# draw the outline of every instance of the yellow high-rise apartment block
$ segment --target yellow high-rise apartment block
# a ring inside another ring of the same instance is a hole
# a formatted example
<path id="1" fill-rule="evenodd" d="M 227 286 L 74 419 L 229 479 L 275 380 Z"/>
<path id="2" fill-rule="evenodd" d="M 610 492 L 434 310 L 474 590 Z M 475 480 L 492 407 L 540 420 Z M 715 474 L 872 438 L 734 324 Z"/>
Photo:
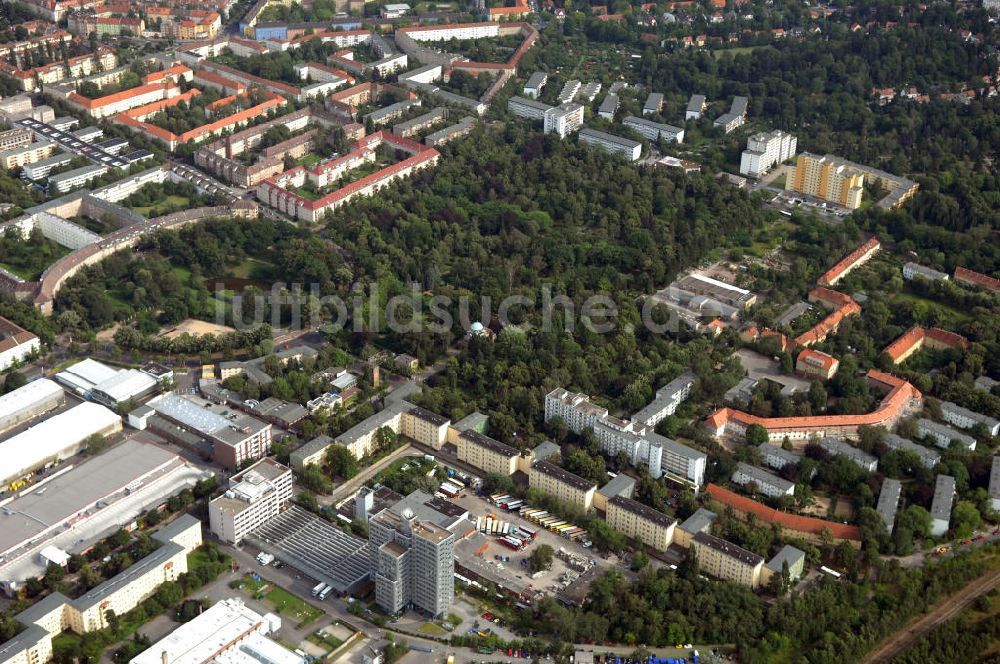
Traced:
<path id="1" fill-rule="evenodd" d="M 786 190 L 806 194 L 851 209 L 856 209 L 861 205 L 864 181 L 864 173 L 849 162 L 832 155 L 819 156 L 811 153 L 800 153 L 795 166 L 789 174 L 786 181 Z"/>

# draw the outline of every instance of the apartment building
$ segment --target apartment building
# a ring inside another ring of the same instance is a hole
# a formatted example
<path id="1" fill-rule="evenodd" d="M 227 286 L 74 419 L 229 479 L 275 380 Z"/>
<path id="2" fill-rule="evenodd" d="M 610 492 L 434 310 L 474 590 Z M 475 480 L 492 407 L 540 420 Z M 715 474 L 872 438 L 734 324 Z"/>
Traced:
<path id="1" fill-rule="evenodd" d="M 608 525 L 615 530 L 640 541 L 658 551 L 666 551 L 672 542 L 677 520 L 644 504 L 632 499 L 620 496 L 614 496 L 607 502 L 606 519 Z"/>
<path id="2" fill-rule="evenodd" d="M 892 428 L 900 418 L 922 403 L 922 394 L 908 382 L 890 374 L 872 369 L 866 374 L 870 384 L 881 389 L 888 389 L 879 406 L 871 413 L 855 415 L 830 415 L 807 417 L 790 417 L 762 418 L 731 408 L 722 408 L 707 419 L 705 425 L 715 436 L 730 435 L 744 436 L 747 428 L 755 423 L 767 430 L 770 441 L 779 443 L 787 437 L 791 440 L 807 440 L 814 437 L 828 437 L 853 438 L 857 436 L 858 427 L 864 425 Z"/>
<path id="3" fill-rule="evenodd" d="M 887 532 L 891 534 L 894 526 L 896 512 L 898 508 L 902 487 L 900 480 L 890 479 L 884 479 L 876 506 L 876 511 L 886 524 Z"/>
<path id="4" fill-rule="evenodd" d="M 636 480 L 622 472 L 616 475 L 603 486 L 598 488 L 594 495 L 594 499 L 593 504 L 594 508 L 603 512 L 607 512 L 608 508 L 608 501 L 617 496 L 631 499 L 634 495 Z M 557 446 L 557 448 L 552 456 L 560 453 Z M 537 459 L 546 457 L 541 455 L 534 457 Z"/>
<path id="5" fill-rule="evenodd" d="M 183 515 L 154 533 L 151 537 L 161 545 L 147 556 L 137 561 L 122 572 L 73 600 L 58 592 L 52 593 L 15 616 L 16 621 L 25 628 L 15 636 L 0 645 L 0 654 L 6 664 L 41 664 L 52 659 L 52 639 L 67 631 L 80 635 L 106 628 L 109 614 L 123 615 L 154 594 L 163 582 L 174 581 L 188 570 L 186 557 L 202 543 L 201 521 L 189 515 Z"/>
<path id="6" fill-rule="evenodd" d="M 825 273 L 819 277 L 818 282 L 819 286 L 833 286 L 855 269 L 863 265 L 876 255 L 882 246 L 876 236 L 872 237 L 846 255 Z"/>
<path id="7" fill-rule="evenodd" d="M 912 280 L 916 278 L 922 278 L 931 281 L 942 281 L 949 280 L 949 274 L 923 266 L 914 262 L 906 262 L 902 269 L 902 274 L 905 280 Z"/>
<path id="8" fill-rule="evenodd" d="M 655 397 L 648 405 L 638 411 L 633 415 L 632 420 L 648 426 L 654 427 L 665 418 L 674 414 L 678 406 L 689 397 L 695 385 L 697 380 L 694 374 L 689 371 L 670 381 L 656 392 Z"/>
<path id="9" fill-rule="evenodd" d="M 931 534 L 936 537 L 943 536 L 948 530 L 950 526 L 950 520 L 956 489 L 955 477 L 939 474 L 936 479 L 935 488 L 930 511 L 932 518 Z"/>
<path id="10" fill-rule="evenodd" d="M 921 418 L 917 420 L 917 435 L 923 437 L 930 437 L 937 446 L 946 449 L 950 447 L 953 441 L 957 441 L 963 448 L 969 451 L 974 451 L 976 447 L 977 443 L 976 439 L 951 427 L 931 420 L 926 418 Z"/>
<path id="11" fill-rule="evenodd" d="M 651 115 L 661 113 L 663 106 L 663 101 L 664 97 L 662 93 L 652 92 L 646 98 L 643 107 L 643 115 Z"/>
<path id="12" fill-rule="evenodd" d="M 1000 435 L 1000 422 L 996 419 L 980 413 L 978 413 L 948 401 L 943 401 L 940 405 L 941 415 L 943 420 L 960 428 L 965 429 L 969 429 L 974 427 L 979 424 L 983 425 L 990 436 L 995 436 Z"/>
<path id="13" fill-rule="evenodd" d="M 1000 293 L 1000 279 L 995 278 L 957 265 L 954 272 L 954 278 L 955 282 L 967 287 L 976 288 L 981 288 L 996 293 Z"/>
<path id="14" fill-rule="evenodd" d="M 843 440 L 832 438 L 823 438 L 819 443 L 820 447 L 832 456 L 843 456 L 867 472 L 873 472 L 877 469 L 878 461 L 876 458 L 852 446 Z"/>
<path id="15" fill-rule="evenodd" d="M 707 101 L 705 95 L 693 94 L 689 99 L 685 113 L 685 120 L 696 120 L 700 119 L 707 106 Z"/>
<path id="16" fill-rule="evenodd" d="M 27 178 L 33 181 L 45 179 L 55 169 L 70 164 L 73 159 L 73 155 L 65 153 L 60 153 L 30 164 L 23 165 L 22 170 L 22 174 Z"/>
<path id="17" fill-rule="evenodd" d="M 410 507 L 406 507 L 397 512 L 392 508 L 382 510 L 369 520 L 369 543 L 373 553 L 373 571 L 377 605 L 388 613 L 395 615 L 411 606 L 434 617 L 445 615 L 454 600 L 454 554 L 455 534 L 431 520 L 419 518 Z"/>
<path id="18" fill-rule="evenodd" d="M 925 328 L 915 325 L 885 348 L 885 352 L 895 365 L 905 361 L 912 355 L 924 347 L 935 349 L 953 349 L 961 352 L 968 348 L 969 342 L 964 336 L 938 328 Z"/>
<path id="19" fill-rule="evenodd" d="M 767 585 L 774 576 L 781 575 L 786 568 L 789 580 L 793 582 L 798 580 L 803 574 L 806 556 L 804 552 L 792 545 L 785 545 L 775 556 L 761 568 L 761 585 Z"/>
<path id="20" fill-rule="evenodd" d="M 707 455 L 656 433 L 653 428 L 638 421 L 628 421 L 610 416 L 607 410 L 592 403 L 587 395 L 571 393 L 561 387 L 547 394 L 545 402 L 545 416 L 547 421 L 554 417 L 560 417 L 571 431 L 578 434 L 588 428 L 593 429 L 602 450 L 611 457 L 623 451 L 635 466 L 645 464 L 651 476 L 658 479 L 666 472 L 674 478 L 693 485 L 696 491 L 703 481 Z"/>
<path id="21" fill-rule="evenodd" d="M 740 174 L 759 179 L 775 166 L 793 157 L 797 148 L 797 141 L 796 137 L 780 130 L 776 130 L 769 132 L 760 132 L 749 137 L 746 150 L 741 155 Z"/>
<path id="22" fill-rule="evenodd" d="M 582 85 L 581 81 L 573 79 L 566 82 L 560 92 L 557 98 L 560 103 L 564 103 L 572 101 L 580 91 Z"/>
<path id="23" fill-rule="evenodd" d="M 839 360 L 825 353 L 807 348 L 800 351 L 797 357 L 795 368 L 797 372 L 808 377 L 823 380 L 829 380 L 835 375 L 839 367 Z"/>
<path id="24" fill-rule="evenodd" d="M 644 118 L 633 116 L 628 116 L 621 121 L 623 125 L 636 131 L 645 138 L 654 142 L 662 139 L 667 142 L 675 142 L 679 144 L 683 142 L 684 134 L 685 129 L 662 123 L 655 122 Z"/>
<path id="25" fill-rule="evenodd" d="M 694 536 L 700 533 L 708 533 L 712 524 L 717 518 L 717 514 L 705 508 L 698 508 L 690 517 L 676 527 L 674 535 L 675 543 L 686 549 L 690 548 Z"/>
<path id="26" fill-rule="evenodd" d="M 889 450 L 894 451 L 904 451 L 916 454 L 922 465 L 927 468 L 932 469 L 941 461 L 941 455 L 936 451 L 907 439 L 901 437 L 896 434 L 890 433 L 885 438 L 884 443 Z"/>
<path id="27" fill-rule="evenodd" d="M 556 133 L 560 138 L 564 138 L 569 134 L 574 132 L 582 126 L 584 118 L 584 105 L 574 102 L 565 102 L 557 106 L 547 109 L 543 115 L 543 130 L 545 134 Z"/>
<path id="28" fill-rule="evenodd" d="M 0 153 L 0 164 L 6 169 L 12 169 L 20 167 L 40 161 L 52 155 L 57 146 L 56 143 L 46 140 L 41 140 L 21 147 L 11 148 Z"/>
<path id="29" fill-rule="evenodd" d="M 18 127 L 10 130 L 0 132 L 0 151 L 6 152 L 6 151 L 27 146 L 32 143 L 33 133 L 30 129 Z"/>
<path id="30" fill-rule="evenodd" d="M 400 434 L 439 451 L 446 441 L 449 426 L 451 423 L 449 419 L 422 408 L 414 406 L 404 412 L 400 420 Z"/>
<path id="31" fill-rule="evenodd" d="M 158 82 L 139 86 L 93 100 L 82 96 L 75 92 L 68 95 L 67 101 L 74 106 L 87 113 L 96 119 L 102 119 L 141 106 L 164 100 L 171 99 L 181 94 L 180 88 L 170 82 Z"/>
<path id="32" fill-rule="evenodd" d="M 642 144 L 638 141 L 587 128 L 582 128 L 579 133 L 579 139 L 582 144 L 598 147 L 608 153 L 621 156 L 630 161 L 637 161 L 641 155 Z"/>
<path id="33" fill-rule="evenodd" d="M 64 193 L 76 188 L 84 186 L 93 180 L 107 173 L 109 169 L 104 165 L 92 164 L 68 171 L 49 177 L 48 183 L 50 188 L 58 193 Z"/>
<path id="34" fill-rule="evenodd" d="M 809 195 L 852 210 L 859 207 L 862 199 L 865 176 L 863 172 L 847 162 L 832 155 L 820 156 L 808 153 L 801 153 L 786 180 L 786 190 Z"/>
<path id="35" fill-rule="evenodd" d="M 620 103 L 618 95 L 612 94 L 608 94 L 599 106 L 598 115 L 603 118 L 609 121 L 613 121 L 615 115 L 619 107 Z"/>
<path id="36" fill-rule="evenodd" d="M 766 442 L 757 446 L 761 456 L 761 462 L 768 467 L 779 470 L 789 465 L 795 465 L 802 461 L 800 457 L 794 453 L 770 443 Z"/>
<path id="37" fill-rule="evenodd" d="M 229 478 L 229 485 L 224 494 L 211 501 L 208 506 L 210 530 L 223 541 L 232 544 L 239 544 L 250 533 L 283 510 L 291 502 L 293 495 L 293 481 L 291 469 L 270 458 L 264 458 L 243 471 Z"/>
<path id="38" fill-rule="evenodd" d="M 723 129 L 724 133 L 728 134 L 743 125 L 746 118 L 748 107 L 748 98 L 743 96 L 734 96 L 729 111 L 719 116 L 713 123 L 714 127 Z"/>
<path id="39" fill-rule="evenodd" d="M 473 429 L 468 429 L 458 434 L 457 449 L 457 459 L 480 469 L 485 473 L 495 473 L 508 476 L 513 474 L 517 469 L 518 458 L 520 454 L 518 450 L 479 432 Z"/>
<path id="40" fill-rule="evenodd" d="M 754 486 L 757 492 L 769 497 L 794 496 L 794 484 L 762 469 L 740 462 L 730 479 L 733 483 L 742 486 Z"/>
<path id="41" fill-rule="evenodd" d="M 544 86 L 547 82 L 548 78 L 546 72 L 536 71 L 529 78 L 522 91 L 523 96 L 530 99 L 537 99 L 540 95 Z"/>
<path id="42" fill-rule="evenodd" d="M 567 505 L 584 512 L 588 511 L 593 506 L 593 497 L 596 490 L 596 484 L 582 478 L 550 462 L 542 460 L 534 463 L 529 472 L 529 487 L 538 490 L 559 500 Z"/>
<path id="43" fill-rule="evenodd" d="M 698 569 L 717 578 L 730 581 L 756 589 L 761 584 L 761 569 L 764 562 L 764 558 L 727 541 L 704 532 L 700 532 L 693 536 L 691 547 L 696 553 L 698 564 Z"/>

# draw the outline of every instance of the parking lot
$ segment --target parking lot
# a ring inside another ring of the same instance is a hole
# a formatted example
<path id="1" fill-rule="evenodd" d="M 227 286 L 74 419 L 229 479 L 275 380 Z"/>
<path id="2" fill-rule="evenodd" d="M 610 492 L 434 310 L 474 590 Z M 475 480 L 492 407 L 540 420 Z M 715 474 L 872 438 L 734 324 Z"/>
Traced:
<path id="1" fill-rule="evenodd" d="M 541 594 L 555 594 L 563 589 L 560 582 L 566 574 L 576 575 L 584 571 L 596 561 L 598 570 L 616 563 L 618 558 L 611 556 L 603 556 L 591 548 L 585 548 L 577 542 L 562 537 L 522 518 L 516 512 L 508 512 L 467 491 L 451 501 L 470 511 L 472 518 L 494 514 L 499 520 L 537 530 L 537 537 L 520 553 L 500 544 L 495 536 L 483 536 L 488 543 L 486 550 L 477 555 L 470 555 L 467 551 L 457 555 L 462 565 L 501 585 L 511 591 L 528 596 L 537 596 Z M 548 544 L 556 553 L 551 569 L 538 579 L 532 579 L 527 569 L 527 560 L 535 548 L 541 544 Z M 581 563 L 586 562 L 586 566 L 568 562 L 569 557 Z M 497 561 L 496 556 L 509 557 L 509 561 Z M 583 581 L 589 584 L 594 575 Z M 559 556 L 560 549 L 564 552 L 565 556 Z"/>

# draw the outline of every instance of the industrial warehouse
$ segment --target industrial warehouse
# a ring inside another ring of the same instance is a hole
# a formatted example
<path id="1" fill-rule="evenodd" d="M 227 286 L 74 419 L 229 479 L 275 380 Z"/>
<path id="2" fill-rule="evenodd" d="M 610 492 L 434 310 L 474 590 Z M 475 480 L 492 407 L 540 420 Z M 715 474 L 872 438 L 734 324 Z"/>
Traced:
<path id="1" fill-rule="evenodd" d="M 26 579 L 41 574 L 51 558 L 82 550 L 98 539 L 131 522 L 141 513 L 163 503 L 168 497 L 194 485 L 199 480 L 211 476 L 210 472 L 196 468 L 167 448 L 147 441 L 146 437 L 139 435 L 90 460 L 22 493 L 5 504 L 0 512 L 0 584 L 9 595 Z"/>

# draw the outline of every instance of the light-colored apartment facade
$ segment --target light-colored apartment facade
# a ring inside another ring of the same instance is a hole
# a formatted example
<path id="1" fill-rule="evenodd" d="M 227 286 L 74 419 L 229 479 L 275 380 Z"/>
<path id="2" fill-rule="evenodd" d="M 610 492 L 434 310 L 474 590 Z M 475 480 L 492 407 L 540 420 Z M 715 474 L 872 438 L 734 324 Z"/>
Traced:
<path id="1" fill-rule="evenodd" d="M 616 496 L 607 501 L 606 522 L 615 530 L 640 541 L 658 551 L 666 551 L 672 542 L 677 520 L 632 499 Z"/>

